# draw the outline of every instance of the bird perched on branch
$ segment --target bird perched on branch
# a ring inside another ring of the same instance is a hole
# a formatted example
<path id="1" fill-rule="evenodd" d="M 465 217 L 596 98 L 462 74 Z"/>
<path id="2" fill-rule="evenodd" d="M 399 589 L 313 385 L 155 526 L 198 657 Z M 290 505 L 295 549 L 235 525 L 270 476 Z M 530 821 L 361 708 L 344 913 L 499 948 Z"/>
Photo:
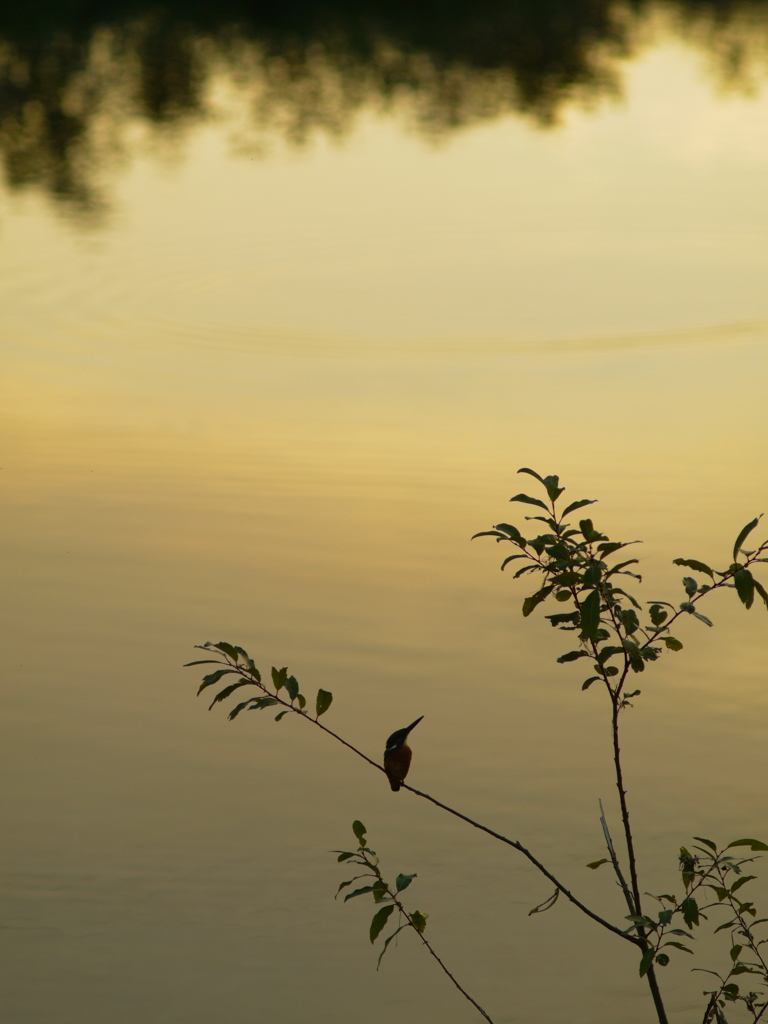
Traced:
<path id="1" fill-rule="evenodd" d="M 384 768 L 393 791 L 398 791 L 408 772 L 412 756 L 412 752 L 407 743 L 408 735 L 424 716 L 421 716 L 407 727 L 396 731 L 387 740 L 384 755 Z"/>

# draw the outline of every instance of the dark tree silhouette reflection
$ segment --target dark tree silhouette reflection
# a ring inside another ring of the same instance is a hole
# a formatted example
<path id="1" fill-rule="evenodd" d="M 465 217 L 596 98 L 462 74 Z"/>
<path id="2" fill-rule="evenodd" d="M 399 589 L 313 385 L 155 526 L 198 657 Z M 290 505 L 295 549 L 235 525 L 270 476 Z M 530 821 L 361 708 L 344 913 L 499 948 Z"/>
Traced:
<path id="1" fill-rule="evenodd" d="M 75 0 L 38 0 L 0 12 L 0 153 L 9 187 L 39 186 L 80 214 L 97 214 L 105 201 L 99 187 L 109 169 L 130 154 L 128 125 L 140 123 L 155 137 L 180 138 L 190 125 L 210 115 L 212 86 L 224 80 L 237 87 L 248 106 L 244 143 L 277 133 L 299 145 L 317 131 L 343 135 L 363 107 L 404 111 L 422 132 L 435 136 L 512 111 L 545 126 L 551 126 L 567 103 L 592 103 L 620 92 L 621 63 L 639 49 L 648 17 L 659 8 L 644 0 L 620 4 L 599 0 L 473 0 L 440 1 L 362 0 L 321 4 L 287 0 L 280 4 L 229 0 L 217 4 L 172 2 L 150 9 L 139 3 L 89 4 Z M 719 85 L 746 87 L 765 69 L 768 34 L 768 0 L 745 2 L 672 0 L 663 7 L 676 31 L 708 51 Z"/>

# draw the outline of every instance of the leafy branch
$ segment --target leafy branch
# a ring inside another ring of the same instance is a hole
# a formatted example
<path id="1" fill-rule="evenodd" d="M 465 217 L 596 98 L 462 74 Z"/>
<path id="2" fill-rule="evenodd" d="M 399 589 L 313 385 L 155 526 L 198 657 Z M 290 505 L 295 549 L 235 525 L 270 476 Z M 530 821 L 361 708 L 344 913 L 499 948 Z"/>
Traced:
<path id="1" fill-rule="evenodd" d="M 397 928 L 386 938 L 377 963 L 377 970 L 391 942 L 406 929 L 413 930 L 427 950 L 453 984 L 489 1023 L 493 1024 L 491 1017 L 467 992 L 448 969 L 424 935 L 428 916 L 417 910 L 409 913 L 398 896 L 409 886 L 417 874 L 398 874 L 393 888 L 384 878 L 379 867 L 379 859 L 375 851 L 367 845 L 365 826 L 357 819 L 351 827 L 358 841 L 358 848 L 354 851 L 332 851 L 338 854 L 337 860 L 363 868 L 363 872 L 340 884 L 336 895 L 359 880 L 372 879 L 372 883 L 361 886 L 344 896 L 344 902 L 370 892 L 379 909 L 374 913 L 369 930 L 369 937 L 372 945 L 387 926 L 391 915 L 398 910 Z"/>

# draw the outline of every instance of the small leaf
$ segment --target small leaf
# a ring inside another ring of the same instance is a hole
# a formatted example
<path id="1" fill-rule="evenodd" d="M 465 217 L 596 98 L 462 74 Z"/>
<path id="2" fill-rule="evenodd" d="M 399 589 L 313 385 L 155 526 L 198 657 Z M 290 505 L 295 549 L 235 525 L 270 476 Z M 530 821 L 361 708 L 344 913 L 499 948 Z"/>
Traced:
<path id="1" fill-rule="evenodd" d="M 501 570 L 503 571 L 506 565 L 510 562 L 514 560 L 523 558 L 527 558 L 528 556 L 524 554 L 515 554 L 505 558 L 501 565 Z"/>
<path id="2" fill-rule="evenodd" d="M 363 894 L 370 892 L 374 889 L 372 885 L 368 885 L 360 888 L 345 896 L 344 902 Z"/>
<path id="3" fill-rule="evenodd" d="M 593 682 L 600 680 L 603 677 L 597 676 L 592 676 L 585 680 L 582 684 L 582 690 L 585 690 L 589 688 Z"/>
<path id="4" fill-rule="evenodd" d="M 730 956 L 731 960 L 735 963 L 738 959 L 740 953 L 743 947 L 744 946 L 736 944 L 731 948 L 730 952 Z"/>
<path id="5" fill-rule="evenodd" d="M 346 851 L 332 851 L 340 853 L 337 859 L 337 862 L 342 862 L 356 855 L 352 852 Z"/>
<path id="6" fill-rule="evenodd" d="M 370 940 L 372 944 L 385 926 L 389 917 L 396 908 L 391 904 L 378 910 L 371 921 L 370 930 Z"/>
<path id="7" fill-rule="evenodd" d="M 363 848 L 366 844 L 365 836 L 368 831 L 361 821 L 355 820 L 352 825 L 353 831 L 360 844 Z"/>
<path id="8" fill-rule="evenodd" d="M 237 689 L 247 685 L 252 687 L 253 683 L 249 680 L 245 680 L 230 685 L 226 687 L 216 695 L 209 706 L 210 711 L 216 703 L 220 702 L 228 697 Z"/>
<path id="9" fill-rule="evenodd" d="M 639 973 L 640 977 L 644 977 L 646 975 L 654 960 L 655 952 L 653 948 L 649 948 L 644 951 L 642 956 L 639 968 Z"/>
<path id="10" fill-rule="evenodd" d="M 228 717 L 230 721 L 234 719 L 243 710 L 250 705 L 254 697 L 248 700 L 238 704 L 229 712 Z"/>
<path id="11" fill-rule="evenodd" d="M 748 846 L 753 851 L 768 851 L 768 845 L 760 841 L 753 839 L 740 839 L 729 844 L 726 848 L 727 849 L 740 846 Z"/>
<path id="12" fill-rule="evenodd" d="M 280 688 L 285 685 L 287 677 L 287 667 L 284 667 L 279 670 L 273 666 L 271 670 L 272 681 L 276 691 L 279 691 Z"/>
<path id="13" fill-rule="evenodd" d="M 542 913 L 552 908 L 556 903 L 560 893 L 560 889 L 556 888 L 552 896 L 551 896 L 538 905 L 533 908 L 528 912 L 528 916 L 538 913 Z"/>
<path id="14" fill-rule="evenodd" d="M 589 869 L 595 870 L 601 866 L 601 865 L 609 862 L 608 858 L 603 858 L 598 860 L 591 862 L 586 865 Z"/>
<path id="15" fill-rule="evenodd" d="M 223 652 L 235 662 L 238 660 L 238 649 L 230 644 L 223 642 L 217 643 L 212 645 L 212 646 Z"/>
<path id="16" fill-rule="evenodd" d="M 597 633 L 600 623 L 600 596 L 597 590 L 592 590 L 582 604 L 581 609 L 581 639 L 597 639 Z"/>
<path id="17" fill-rule="evenodd" d="M 753 578 L 753 584 L 755 589 L 763 600 L 768 609 L 768 593 L 761 583 L 756 579 Z"/>
<path id="18" fill-rule="evenodd" d="M 299 695 L 299 684 L 295 677 L 292 675 L 285 679 L 285 687 L 292 701 Z"/>
<path id="19" fill-rule="evenodd" d="M 678 651 L 683 649 L 683 645 L 680 641 L 673 637 L 669 636 L 663 638 L 663 642 L 664 642 L 667 648 L 673 651 Z"/>
<path id="20" fill-rule="evenodd" d="M 421 936 L 426 928 L 427 919 L 429 915 L 423 914 L 417 910 L 412 914 L 410 916 L 410 922 Z"/>
<path id="21" fill-rule="evenodd" d="M 670 959 L 668 955 L 662 952 L 657 954 L 654 958 L 656 963 L 663 967 L 668 965 Z"/>
<path id="22" fill-rule="evenodd" d="M 734 545 L 733 554 L 733 560 L 736 561 L 738 553 L 741 548 L 743 543 L 746 538 L 758 524 L 761 516 L 758 516 L 744 527 L 739 534 Z"/>
<path id="23" fill-rule="evenodd" d="M 546 586 L 524 600 L 523 605 L 523 615 L 526 617 L 530 615 L 537 605 L 543 601 L 553 590 L 553 586 Z"/>
<path id="24" fill-rule="evenodd" d="M 691 577 L 684 577 L 682 581 L 685 590 L 688 596 L 691 597 L 696 593 L 698 589 L 698 585 L 696 581 Z"/>
<path id="25" fill-rule="evenodd" d="M 527 467 L 523 467 L 517 470 L 517 474 L 524 473 L 532 476 L 536 479 L 541 483 L 544 484 L 544 479 L 535 471 Z"/>
<path id="26" fill-rule="evenodd" d="M 708 839 L 701 837 L 697 836 L 693 836 L 694 839 L 701 843 L 702 843 L 714 852 L 717 853 L 717 848 L 716 844 L 712 841 Z"/>
<path id="27" fill-rule="evenodd" d="M 565 488 L 559 487 L 559 477 L 556 475 L 550 475 L 545 478 L 543 482 L 548 494 L 548 496 L 552 502 L 555 502 L 563 492 Z"/>
<path id="28" fill-rule="evenodd" d="M 204 676 L 203 681 L 199 687 L 197 692 L 197 696 L 206 688 L 218 682 L 224 675 L 236 673 L 236 670 L 231 668 L 227 668 L 223 669 L 220 669 L 208 675 Z"/>
<path id="29" fill-rule="evenodd" d="M 417 875 L 415 872 L 411 874 L 399 874 L 396 879 L 396 891 L 399 893 L 408 887 Z"/>
<path id="30" fill-rule="evenodd" d="M 511 539 L 520 545 L 524 547 L 527 542 L 518 529 L 518 528 L 511 524 L 503 523 L 495 525 L 495 530 L 508 534 Z"/>
<path id="31" fill-rule="evenodd" d="M 521 493 L 521 494 L 516 495 L 509 499 L 511 501 L 515 501 L 535 505 L 549 512 L 547 505 L 543 501 Z"/>
<path id="32" fill-rule="evenodd" d="M 319 689 L 317 694 L 316 703 L 316 716 L 319 718 L 331 705 L 333 698 L 332 693 L 323 689 Z"/>
<path id="33" fill-rule="evenodd" d="M 596 500 L 582 499 L 569 504 L 563 511 L 562 516 L 564 517 L 574 511 L 589 504 L 595 503 Z"/>
<path id="34" fill-rule="evenodd" d="M 582 650 L 569 651 L 568 653 L 557 658 L 557 663 L 564 663 L 571 662 L 583 657 L 588 657 L 590 656 L 588 652 Z"/>
<path id="35" fill-rule="evenodd" d="M 394 932 L 386 938 L 382 951 L 379 956 L 377 963 L 377 972 L 378 970 L 382 959 L 390 943 L 403 929 L 408 927 L 408 923 L 402 925 Z"/>
<path id="36" fill-rule="evenodd" d="M 275 720 L 277 722 L 278 722 L 286 715 L 290 713 L 289 709 L 285 709 L 287 710 L 282 711 L 276 715 Z"/>
<path id="37" fill-rule="evenodd" d="M 680 903 L 680 908 L 683 914 L 684 920 L 687 927 L 691 927 L 699 924 L 699 913 L 698 906 L 694 897 L 688 897 Z"/>
<path id="38" fill-rule="evenodd" d="M 747 609 L 751 608 L 754 598 L 754 580 L 750 571 L 744 567 L 735 572 L 733 577 L 738 596 Z"/>
<path id="39" fill-rule="evenodd" d="M 204 664 L 221 664 L 220 660 L 214 659 L 204 659 L 202 660 L 196 660 L 189 663 L 185 663 L 182 667 L 187 667 L 199 665 Z"/>
<path id="40" fill-rule="evenodd" d="M 690 568 L 696 571 L 702 572 L 709 575 L 713 579 L 713 571 L 709 566 L 702 562 L 694 559 L 677 558 L 673 560 L 673 564 Z"/>
<path id="41" fill-rule="evenodd" d="M 693 951 L 689 948 L 683 944 L 677 941 L 670 940 L 670 941 L 665 942 L 665 946 L 672 946 L 693 955 Z"/>

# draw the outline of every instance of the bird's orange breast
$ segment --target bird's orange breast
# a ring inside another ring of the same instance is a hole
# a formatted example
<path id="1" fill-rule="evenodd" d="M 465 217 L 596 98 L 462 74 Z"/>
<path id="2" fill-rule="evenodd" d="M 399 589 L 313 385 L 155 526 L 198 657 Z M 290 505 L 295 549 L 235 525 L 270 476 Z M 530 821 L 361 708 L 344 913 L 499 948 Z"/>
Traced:
<path id="1" fill-rule="evenodd" d="M 384 767 L 393 791 L 398 791 L 402 782 L 405 778 L 408 772 L 412 756 L 412 752 L 410 748 L 407 744 L 403 744 L 402 746 L 390 752 L 385 753 L 384 760 Z"/>

